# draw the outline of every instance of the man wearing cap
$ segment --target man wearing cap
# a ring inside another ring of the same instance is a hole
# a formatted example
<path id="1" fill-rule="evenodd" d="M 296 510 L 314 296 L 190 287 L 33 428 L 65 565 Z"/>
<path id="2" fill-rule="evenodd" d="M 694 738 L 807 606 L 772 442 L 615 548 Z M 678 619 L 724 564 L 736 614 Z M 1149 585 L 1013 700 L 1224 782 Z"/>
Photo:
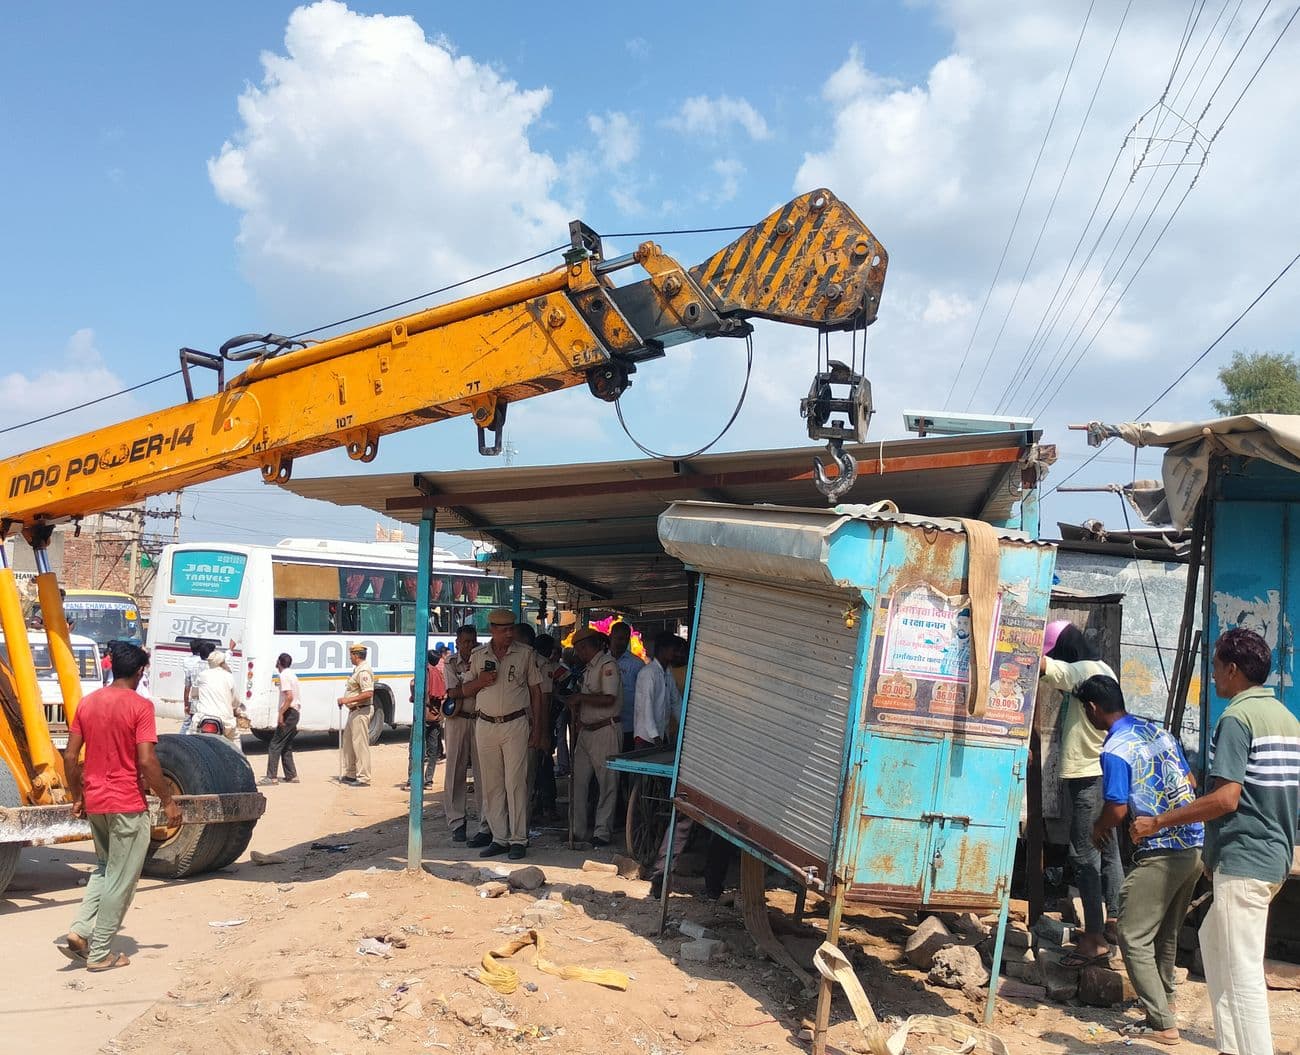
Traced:
<path id="1" fill-rule="evenodd" d="M 473 624 L 465 624 L 457 630 L 455 641 L 456 650 L 444 660 L 443 667 L 449 706 L 445 721 L 447 763 L 444 773 L 444 809 L 454 843 L 467 842 L 467 768 L 472 765 L 474 774 L 474 804 L 478 822 L 474 846 L 486 846 L 491 841 L 486 812 L 483 807 L 483 779 L 475 735 L 477 721 L 476 696 L 464 687 L 471 677 L 471 658 L 478 646 L 477 631 Z"/>
<path id="2" fill-rule="evenodd" d="M 234 678 L 226 663 L 226 655 L 223 651 L 213 650 L 208 653 L 205 670 L 195 679 L 191 690 L 192 732 L 198 732 L 204 719 L 213 719 L 220 723 L 223 736 L 233 748 L 242 754 L 242 744 L 236 718 L 245 712 L 238 695 Z"/>
<path id="3" fill-rule="evenodd" d="M 460 686 L 463 692 L 475 694 L 477 715 L 475 735 L 481 769 L 476 771 L 475 782 L 482 781 L 484 806 L 491 834 L 476 836 L 468 845 L 482 847 L 480 857 L 492 857 L 506 852 L 513 861 L 525 857 L 527 842 L 527 757 L 532 723 L 542 721 L 541 675 L 534 650 L 515 641 L 515 619 L 512 611 L 495 608 L 489 615 L 491 641 L 471 654 L 469 679 Z"/>
<path id="4" fill-rule="evenodd" d="M 607 637 L 590 627 L 583 627 L 574 634 L 573 644 L 578 660 L 585 665 L 579 692 L 568 698 L 579 731 L 573 758 L 574 834 L 581 839 L 586 837 L 588 818 L 588 793 L 593 777 L 598 785 L 597 809 L 592 839 L 593 846 L 602 847 L 609 845 L 617 796 L 617 774 L 606 766 L 607 760 L 620 752 L 622 745 L 620 720 L 623 697 L 618 663 L 607 649 Z"/>
<path id="5" fill-rule="evenodd" d="M 357 786 L 368 786 L 371 781 L 371 767 L 369 747 L 369 725 L 373 710 L 374 677 L 368 659 L 368 649 L 364 643 L 352 642 L 349 646 L 349 652 L 354 668 L 346 683 L 344 694 L 338 698 L 338 706 L 348 710 L 340 732 L 343 761 L 342 783 Z"/>

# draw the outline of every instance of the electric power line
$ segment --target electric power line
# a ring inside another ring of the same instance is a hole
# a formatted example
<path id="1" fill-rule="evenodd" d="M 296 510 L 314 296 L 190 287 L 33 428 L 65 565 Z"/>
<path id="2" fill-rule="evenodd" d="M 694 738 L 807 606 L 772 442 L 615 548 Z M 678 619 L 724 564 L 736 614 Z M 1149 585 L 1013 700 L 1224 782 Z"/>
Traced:
<path id="1" fill-rule="evenodd" d="M 1105 198 L 1113 176 L 1126 147 L 1141 123 L 1140 117 L 1120 146 L 1067 262 L 1016 369 L 1011 372 L 997 403 L 998 412 L 1008 405 L 1021 382 L 1027 385 L 1037 366 L 1043 371 L 1044 378 L 1050 370 L 1053 380 L 1060 369 L 1054 370 L 1048 365 L 1050 359 L 1040 365 L 1034 356 L 1045 349 L 1106 235 L 1133 183 L 1132 177 L 1125 182 L 1094 242 L 1081 261 L 1066 293 L 1059 301 L 1061 290 L 1073 268 L 1081 247 Z M 1199 10 L 1191 8 L 1164 89 L 1152 111 L 1165 104 L 1199 17 Z M 1172 101 L 1175 105 L 1198 63 L 1205 47 L 1222 17 L 1222 9 L 1191 65 L 1176 89 Z M 1110 252 L 1101 272 L 1102 275 L 1121 243 L 1124 235 L 1149 191 L 1152 181 L 1148 180 L 1141 195 Z M 1231 30 L 1232 21 L 1237 16 L 1236 12 L 1225 26 L 1223 34 L 1192 94 L 1192 100 L 1198 94 L 1221 47 Z M 1134 168 L 1135 173 L 1141 169 L 1149 150 L 1150 140 L 1158 135 L 1168 111 L 1162 110 L 1156 120 L 1146 149 Z M 1234 66 L 1254 30 L 1253 25 L 1225 73 Z M 1034 389 L 1035 393 L 1043 391 L 1051 382 L 1045 383 L 1041 377 Z M 1171 144 L 1167 140 L 1160 158 L 1162 163 L 1167 155 Z M 1083 310 L 1081 306 L 1073 318 L 1076 323 Z M 1093 291 L 1100 281 L 1100 273 L 1092 286 Z M 1038 397 L 1034 393 L 1026 401 L 1027 403 Z M 1207 107 L 1214 97 L 1213 91 L 1207 102 Z M 1265 9 L 1271 1 L 1266 0 Z"/>
<path id="2" fill-rule="evenodd" d="M 1162 400 L 1234 330 L 1246 317 L 1290 271 L 1300 259 L 1299 251 L 1205 349 L 1197 355 L 1179 375 L 1154 399 L 1131 418 L 1136 421 L 1142 420 Z M 1096 461 L 1113 440 L 1108 440 L 1081 464 L 1042 496 L 1046 498 L 1073 479 L 1089 465 Z"/>
<path id="3" fill-rule="evenodd" d="M 1091 1 L 1082 25 L 1045 132 L 997 264 L 957 370 L 954 376 L 945 402 L 950 402 L 967 360 L 1003 266 L 1053 127 L 1096 1 Z"/>
<path id="4" fill-rule="evenodd" d="M 1051 200 L 1015 290 L 967 403 L 968 411 L 977 395 L 1022 291 L 1042 241 L 1101 88 L 1134 0 L 1129 0 L 1123 12 L 1069 153 L 1063 167 Z"/>

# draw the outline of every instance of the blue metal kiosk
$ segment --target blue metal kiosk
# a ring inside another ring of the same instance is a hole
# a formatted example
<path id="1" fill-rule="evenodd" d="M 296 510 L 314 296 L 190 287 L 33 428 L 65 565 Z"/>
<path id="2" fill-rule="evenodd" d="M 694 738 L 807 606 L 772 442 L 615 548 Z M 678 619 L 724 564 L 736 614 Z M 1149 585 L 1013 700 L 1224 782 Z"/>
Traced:
<path id="1" fill-rule="evenodd" d="M 672 790 L 675 812 L 709 828 L 830 901 L 828 940 L 835 943 L 846 900 L 909 908 L 997 910 L 1000 916 L 986 1018 L 991 1018 L 1007 912 L 1043 630 L 1050 597 L 1055 549 L 1019 533 L 964 521 L 909 516 L 847 506 L 832 511 L 677 502 L 659 518 L 664 549 L 702 574 Z M 818 1009 L 816 1042 L 824 1040 L 830 995 L 824 986 Z"/>

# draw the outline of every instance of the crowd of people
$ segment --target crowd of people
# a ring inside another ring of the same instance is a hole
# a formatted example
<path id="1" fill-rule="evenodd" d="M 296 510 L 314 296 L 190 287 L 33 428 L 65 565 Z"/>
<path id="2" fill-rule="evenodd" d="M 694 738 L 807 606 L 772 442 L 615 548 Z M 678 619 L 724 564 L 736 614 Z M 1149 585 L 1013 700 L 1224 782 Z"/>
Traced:
<path id="1" fill-rule="evenodd" d="M 1195 778 L 1177 739 L 1156 723 L 1128 713 L 1121 685 L 1075 626 L 1063 621 L 1047 626 L 1041 670 L 1043 682 L 1064 692 L 1060 724 L 1060 769 L 1070 816 L 1070 857 L 1084 912 L 1083 932 L 1061 965 L 1080 968 L 1109 961 L 1112 942 L 1118 945 L 1146 1020 L 1127 1030 L 1139 1038 L 1171 1046 L 1181 1042 L 1173 1007 L 1179 935 L 1201 875 L 1209 879 L 1213 901 L 1199 928 L 1200 947 L 1219 1051 L 1239 1055 L 1269 1055 L 1273 1052 L 1264 968 L 1268 907 L 1292 868 L 1300 795 L 1300 723 L 1267 687 L 1273 659 L 1265 639 L 1248 629 L 1228 629 L 1215 642 L 1211 667 L 1214 692 L 1228 703 L 1213 732 L 1207 776 L 1210 785 L 1198 798 Z M 1133 847 L 1131 867 L 1125 875 L 1115 832 L 1127 822 Z"/>
<path id="2" fill-rule="evenodd" d="M 1181 1041 L 1173 1008 L 1179 933 L 1203 873 L 1214 897 L 1198 931 L 1218 1048 L 1241 1055 L 1268 1055 L 1272 1050 L 1263 951 L 1270 903 L 1291 871 L 1300 805 L 1300 723 L 1267 687 L 1273 656 L 1262 636 L 1241 627 L 1224 632 L 1214 644 L 1211 668 L 1215 694 L 1228 702 L 1212 733 L 1207 787 L 1201 794 L 1178 739 L 1155 723 L 1129 713 L 1116 673 L 1099 659 L 1079 627 L 1056 621 L 1047 627 L 1040 670 L 1043 682 L 1062 691 L 1060 765 L 1071 822 L 1070 857 L 1083 908 L 1083 930 L 1063 965 L 1081 968 L 1108 961 L 1117 943 L 1146 1019 L 1130 1031 L 1147 1040 L 1173 1046 Z M 556 776 L 571 770 L 573 834 L 602 847 L 611 839 L 618 788 L 608 759 L 625 747 L 654 747 L 671 738 L 681 698 L 676 674 L 685 661 L 685 643 L 668 633 L 655 638 L 649 663 L 631 655 L 623 623 L 608 636 L 589 626 L 575 630 L 569 653 L 501 608 L 489 615 L 490 640 L 480 645 L 472 625 L 460 628 L 453 651 L 429 653 L 425 684 L 426 787 L 444 745 L 446 761 L 444 810 L 453 841 L 478 849 L 481 857 L 527 855 L 529 824 L 554 815 Z M 75 714 L 64 762 L 77 812 L 91 822 L 97 860 L 78 916 L 60 948 L 95 972 L 126 965 L 111 944 L 134 892 L 150 839 L 144 789 L 155 792 L 170 823 L 180 818 L 158 764 L 153 708 L 136 690 L 149 662 L 146 652 L 131 643 L 113 644 L 111 685 L 85 697 Z M 352 646 L 353 672 L 337 704 L 347 712 L 342 735 L 343 784 L 361 787 L 370 782 L 368 731 L 375 684 L 363 644 Z M 196 651 L 186 693 L 191 725 L 201 730 L 209 712 L 227 712 L 235 698 L 232 677 L 219 650 Z M 288 655 L 280 656 L 280 717 L 268 777 L 282 764 L 286 780 L 297 780 L 292 754 L 297 687 Z M 1115 835 L 1126 824 L 1133 848 L 1127 875 Z M 474 766 L 475 816 L 468 810 L 467 770 Z"/>
<path id="3" fill-rule="evenodd" d="M 529 826 L 557 821 L 557 780 L 570 777 L 574 836 L 600 847 L 611 843 L 618 796 L 618 774 L 607 766 L 608 759 L 633 745 L 663 745 L 680 710 L 680 685 L 670 672 L 685 665 L 686 642 L 668 632 L 655 638 L 655 656 L 648 664 L 632 653 L 630 627 L 617 622 L 608 636 L 589 626 L 575 630 L 566 651 L 551 634 L 540 634 L 505 609 L 496 609 L 488 617 L 490 639 L 480 645 L 476 628 L 468 624 L 457 631 L 454 650 L 432 650 L 427 657 L 424 709 L 424 785 L 431 786 L 435 760 L 445 752 L 444 811 L 453 841 L 479 850 L 481 857 L 504 855 L 515 861 L 526 856 Z M 344 767 L 343 783 L 364 785 L 366 762 Z M 477 829 L 469 833 L 468 771 L 472 767 Z M 589 806 L 594 786 L 595 810 Z"/>

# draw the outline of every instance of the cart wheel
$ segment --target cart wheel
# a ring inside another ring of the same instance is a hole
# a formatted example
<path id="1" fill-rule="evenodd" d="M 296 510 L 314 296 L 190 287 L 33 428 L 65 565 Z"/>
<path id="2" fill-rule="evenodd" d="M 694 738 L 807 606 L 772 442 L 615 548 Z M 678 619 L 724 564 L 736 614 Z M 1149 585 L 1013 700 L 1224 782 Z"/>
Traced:
<path id="1" fill-rule="evenodd" d="M 0 895 L 6 889 L 17 867 L 22 846 L 18 844 L 0 845 Z M 0 761 L 0 807 L 22 807 L 16 779 L 4 763 Z"/>
<path id="2" fill-rule="evenodd" d="M 625 828 L 625 839 L 628 855 L 639 862 L 645 870 L 652 869 L 658 857 L 663 838 L 667 828 L 669 814 L 665 784 L 661 779 L 640 775 L 629 792 Z"/>

